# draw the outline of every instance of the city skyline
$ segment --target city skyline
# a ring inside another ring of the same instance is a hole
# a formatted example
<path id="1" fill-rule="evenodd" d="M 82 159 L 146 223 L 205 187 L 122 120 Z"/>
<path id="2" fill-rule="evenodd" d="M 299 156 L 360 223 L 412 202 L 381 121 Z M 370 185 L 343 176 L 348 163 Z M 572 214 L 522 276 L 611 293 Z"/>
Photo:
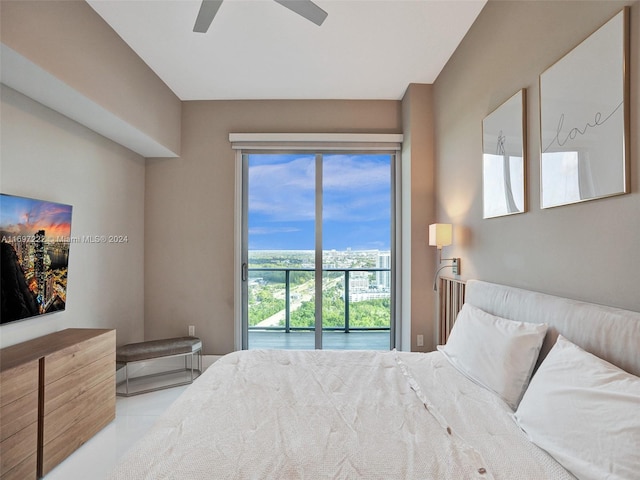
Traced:
<path id="1" fill-rule="evenodd" d="M 69 241 L 71 230 L 71 206 L 33 199 L 2 194 L 0 198 L 0 252 L 2 267 L 3 299 L 0 320 L 1 324 L 65 309 L 68 271 Z"/>

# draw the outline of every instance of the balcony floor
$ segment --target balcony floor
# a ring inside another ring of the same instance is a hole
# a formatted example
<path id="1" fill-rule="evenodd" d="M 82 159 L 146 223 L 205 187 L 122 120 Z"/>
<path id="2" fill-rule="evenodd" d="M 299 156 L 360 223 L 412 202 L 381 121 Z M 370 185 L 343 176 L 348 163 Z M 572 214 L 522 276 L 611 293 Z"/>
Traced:
<path id="1" fill-rule="evenodd" d="M 390 336 L 389 331 L 352 331 L 348 333 L 333 331 L 325 331 L 323 335 L 323 349 L 346 350 L 390 350 Z M 287 333 L 280 331 L 261 331 L 249 331 L 249 349 L 314 349 L 315 332 L 310 331 L 298 331 Z"/>

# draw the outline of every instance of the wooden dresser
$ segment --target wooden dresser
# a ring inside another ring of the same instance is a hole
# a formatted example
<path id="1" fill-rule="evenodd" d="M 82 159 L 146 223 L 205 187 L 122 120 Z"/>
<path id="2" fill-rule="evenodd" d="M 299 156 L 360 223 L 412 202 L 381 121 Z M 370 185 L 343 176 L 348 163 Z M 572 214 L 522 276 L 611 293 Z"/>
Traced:
<path id="1" fill-rule="evenodd" d="M 18 479 L 22 480 L 42 477 L 115 418 L 115 330 L 97 329 L 67 329 L 0 350 L 0 462 L 0 480 Z"/>

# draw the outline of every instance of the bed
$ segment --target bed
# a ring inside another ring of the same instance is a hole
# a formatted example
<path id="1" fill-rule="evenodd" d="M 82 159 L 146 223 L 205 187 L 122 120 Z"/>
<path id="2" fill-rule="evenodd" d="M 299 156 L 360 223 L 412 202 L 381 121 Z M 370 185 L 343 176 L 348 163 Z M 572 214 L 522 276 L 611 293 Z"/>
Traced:
<path id="1" fill-rule="evenodd" d="M 172 479 L 502 479 L 510 480 L 625 479 L 640 477 L 640 313 L 600 306 L 470 279 L 467 283 L 465 302 L 446 345 L 431 353 L 356 351 L 298 351 L 256 350 L 230 353 L 213 364 L 177 400 L 112 472 L 111 480 Z"/>

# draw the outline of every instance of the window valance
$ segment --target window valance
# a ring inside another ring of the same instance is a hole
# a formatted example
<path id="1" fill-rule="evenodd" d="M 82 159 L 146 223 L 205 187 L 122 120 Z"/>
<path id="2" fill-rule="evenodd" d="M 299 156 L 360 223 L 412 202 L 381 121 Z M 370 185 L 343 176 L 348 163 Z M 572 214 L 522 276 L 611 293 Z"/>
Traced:
<path id="1" fill-rule="evenodd" d="M 232 133 L 228 136 L 234 150 L 304 150 L 337 151 L 368 150 L 385 151 L 397 151 L 401 150 L 403 134 L 345 134 L 341 133 L 333 134 L 294 133 Z"/>

